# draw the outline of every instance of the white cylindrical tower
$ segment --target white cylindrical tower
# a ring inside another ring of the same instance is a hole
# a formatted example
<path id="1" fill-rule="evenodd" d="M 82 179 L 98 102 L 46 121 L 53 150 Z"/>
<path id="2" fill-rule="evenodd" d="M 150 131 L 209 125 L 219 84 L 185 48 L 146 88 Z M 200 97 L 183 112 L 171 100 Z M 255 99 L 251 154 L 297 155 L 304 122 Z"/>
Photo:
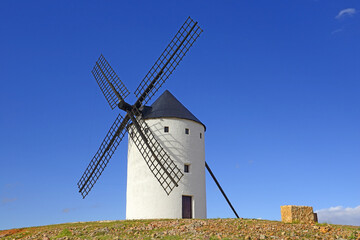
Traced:
<path id="1" fill-rule="evenodd" d="M 165 91 L 154 103 L 151 107 L 147 107 L 143 112 L 143 116 L 150 129 L 164 149 L 169 155 L 178 167 L 183 171 L 184 175 L 179 182 L 179 186 L 174 188 L 172 192 L 168 196 L 148 167 L 137 147 L 129 136 L 128 157 L 127 184 L 126 209 L 126 219 L 189 218 L 206 218 L 205 164 L 205 157 L 204 138 L 205 126 L 172 95 L 169 91 Z"/>

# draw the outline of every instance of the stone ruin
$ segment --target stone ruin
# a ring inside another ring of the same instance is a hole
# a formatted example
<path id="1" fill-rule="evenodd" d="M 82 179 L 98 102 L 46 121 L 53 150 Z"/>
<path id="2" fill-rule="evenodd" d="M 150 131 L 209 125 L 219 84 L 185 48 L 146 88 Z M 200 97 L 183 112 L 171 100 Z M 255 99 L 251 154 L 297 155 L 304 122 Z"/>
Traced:
<path id="1" fill-rule="evenodd" d="M 317 215 L 317 214 L 313 212 L 313 207 L 307 206 L 306 206 L 284 205 L 286 206 L 281 206 L 281 214 L 282 222 L 289 223 L 313 223 L 318 222 Z"/>

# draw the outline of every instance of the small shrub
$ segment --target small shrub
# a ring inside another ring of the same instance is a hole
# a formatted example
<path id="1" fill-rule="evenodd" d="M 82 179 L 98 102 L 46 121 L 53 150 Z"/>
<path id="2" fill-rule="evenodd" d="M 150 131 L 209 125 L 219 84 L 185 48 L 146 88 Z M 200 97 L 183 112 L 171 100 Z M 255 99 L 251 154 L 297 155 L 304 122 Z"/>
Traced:
<path id="1" fill-rule="evenodd" d="M 56 237 L 56 238 L 67 237 L 73 236 L 72 235 L 71 230 L 70 232 L 67 228 L 63 229 Z"/>
<path id="2" fill-rule="evenodd" d="M 351 239 L 357 239 L 358 234 L 357 231 L 353 231 L 350 237 L 348 238 Z"/>

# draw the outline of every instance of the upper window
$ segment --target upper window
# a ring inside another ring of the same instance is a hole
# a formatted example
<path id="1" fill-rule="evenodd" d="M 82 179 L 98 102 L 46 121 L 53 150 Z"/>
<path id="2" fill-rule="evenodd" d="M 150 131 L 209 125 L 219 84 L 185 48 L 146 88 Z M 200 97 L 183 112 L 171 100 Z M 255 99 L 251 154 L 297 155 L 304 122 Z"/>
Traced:
<path id="1" fill-rule="evenodd" d="M 185 134 L 189 135 L 187 134 L 189 134 L 189 129 L 187 128 L 185 128 Z"/>
<path id="2" fill-rule="evenodd" d="M 188 164 L 184 164 L 184 171 L 185 173 L 189 173 L 189 171 L 190 165 Z"/>
<path id="3" fill-rule="evenodd" d="M 167 126 L 164 127 L 164 132 L 169 132 L 169 127 Z"/>
<path id="4" fill-rule="evenodd" d="M 202 133 L 200 133 L 200 139 L 202 139 Z"/>

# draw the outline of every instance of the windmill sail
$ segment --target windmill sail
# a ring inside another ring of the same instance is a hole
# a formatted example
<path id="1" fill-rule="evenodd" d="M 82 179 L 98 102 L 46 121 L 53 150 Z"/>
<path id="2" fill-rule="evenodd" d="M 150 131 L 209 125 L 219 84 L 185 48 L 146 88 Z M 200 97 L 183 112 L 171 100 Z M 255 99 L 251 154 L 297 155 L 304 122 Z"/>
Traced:
<path id="1" fill-rule="evenodd" d="M 193 21 L 189 16 L 175 36 L 168 45 L 164 51 L 152 67 L 140 84 L 136 90 L 135 94 L 138 98 L 137 105 L 146 104 L 153 96 L 164 83 L 172 73 L 188 51 L 193 44 L 203 31 L 197 24 L 197 22 Z"/>
<path id="2" fill-rule="evenodd" d="M 127 89 L 115 72 L 106 60 L 102 54 L 101 54 L 94 67 L 92 73 L 104 95 L 109 104 L 112 109 L 114 109 L 119 101 L 117 94 L 118 92 L 123 100 L 128 96 L 130 92 Z"/>
<path id="3" fill-rule="evenodd" d="M 133 123 L 129 126 L 129 132 L 130 136 L 144 159 L 147 165 L 166 193 L 169 195 L 174 188 L 177 187 L 179 182 L 183 175 L 182 171 L 181 171 L 167 153 L 156 139 L 146 122 L 138 114 L 138 118 L 132 118 Z"/>
<path id="4" fill-rule="evenodd" d="M 81 194 L 84 199 L 96 182 L 104 170 L 117 147 L 122 140 L 126 132 L 126 127 L 125 125 L 128 121 L 128 116 L 125 117 L 125 119 L 119 114 L 107 134 L 94 157 L 93 158 L 77 184 Z"/>

